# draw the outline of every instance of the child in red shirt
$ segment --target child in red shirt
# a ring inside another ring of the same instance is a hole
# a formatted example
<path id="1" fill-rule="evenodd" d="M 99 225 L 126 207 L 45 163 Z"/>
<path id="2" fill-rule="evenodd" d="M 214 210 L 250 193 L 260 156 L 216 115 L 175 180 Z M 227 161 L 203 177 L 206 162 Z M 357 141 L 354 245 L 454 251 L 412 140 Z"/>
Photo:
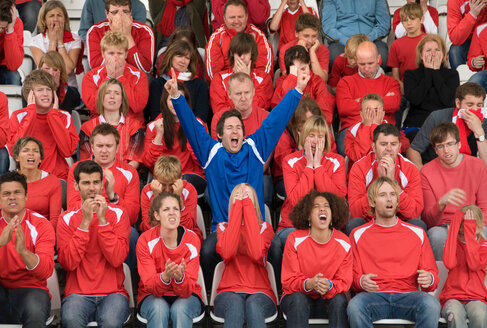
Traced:
<path id="1" fill-rule="evenodd" d="M 427 5 L 428 0 L 421 0 L 416 3 L 419 3 L 421 7 L 423 12 L 424 20 L 421 27 L 422 31 L 428 34 L 438 34 L 439 18 L 438 10 L 434 7 Z M 407 33 L 406 29 L 401 20 L 400 14 L 401 8 L 395 10 L 393 15 L 392 26 L 396 38 L 400 38 L 406 35 Z M 405 0 L 409 3 L 415 3 L 417 0 Z"/>

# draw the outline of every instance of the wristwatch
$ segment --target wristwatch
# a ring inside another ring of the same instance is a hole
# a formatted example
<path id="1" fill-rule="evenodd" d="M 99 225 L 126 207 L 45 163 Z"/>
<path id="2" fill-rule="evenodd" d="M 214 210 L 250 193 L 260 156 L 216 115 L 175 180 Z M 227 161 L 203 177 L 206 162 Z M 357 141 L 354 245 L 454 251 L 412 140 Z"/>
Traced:
<path id="1" fill-rule="evenodd" d="M 476 139 L 478 142 L 482 142 L 486 140 L 485 135 L 482 135 L 477 138 Z"/>

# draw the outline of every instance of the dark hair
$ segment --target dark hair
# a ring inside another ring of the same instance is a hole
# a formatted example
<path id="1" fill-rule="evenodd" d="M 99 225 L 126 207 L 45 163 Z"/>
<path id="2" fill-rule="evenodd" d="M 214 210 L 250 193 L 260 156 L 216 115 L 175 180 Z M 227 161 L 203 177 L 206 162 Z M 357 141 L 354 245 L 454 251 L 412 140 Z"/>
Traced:
<path id="1" fill-rule="evenodd" d="M 164 87 L 160 99 L 160 109 L 163 120 L 164 133 L 163 136 L 164 142 L 168 149 L 172 149 L 174 142 L 174 138 L 176 135 L 175 129 L 176 119 L 175 115 L 171 112 L 167 105 L 167 101 L 169 94 Z M 187 139 L 182 128 L 180 127 L 176 137 L 178 137 L 181 151 L 185 151 L 186 149 Z M 191 108 L 191 100 L 189 91 L 183 83 L 178 82 L 178 88 L 186 99 L 187 103 Z"/>
<path id="2" fill-rule="evenodd" d="M 223 134 L 224 122 L 225 124 L 226 119 L 230 118 L 231 117 L 236 117 L 240 120 L 242 127 L 244 137 L 245 135 L 245 128 L 241 114 L 238 110 L 234 109 L 230 109 L 222 113 L 222 114 L 218 121 L 216 126 L 216 130 L 217 136 Z M 217 138 L 221 141 L 219 137 Z"/>
<path id="3" fill-rule="evenodd" d="M 198 51 L 198 47 L 195 34 L 193 30 L 190 26 L 178 26 L 173 32 L 170 36 L 168 42 L 168 47 L 174 42 L 178 40 L 182 40 L 188 42 L 192 47 L 194 60 L 196 67 L 204 67 L 202 58 Z M 193 58 L 192 61 L 193 63 Z"/>
<path id="4" fill-rule="evenodd" d="M 476 97 L 480 97 L 485 101 L 486 93 L 485 89 L 480 86 L 479 84 L 472 82 L 467 82 L 462 85 L 458 86 L 456 90 L 455 97 L 457 99 L 461 102 L 467 95 L 471 95 Z"/>
<path id="5" fill-rule="evenodd" d="M 100 134 L 104 136 L 106 136 L 112 134 L 114 137 L 117 145 L 119 145 L 120 139 L 120 135 L 115 127 L 108 123 L 103 123 L 98 125 L 93 129 L 93 130 L 89 138 L 90 145 L 91 144 L 92 144 L 96 135 Z"/>
<path id="6" fill-rule="evenodd" d="M 389 123 L 382 123 L 376 127 L 373 133 L 373 142 L 374 144 L 377 140 L 380 134 L 382 134 L 386 136 L 391 135 L 397 137 L 399 141 L 400 139 L 400 132 L 397 127 Z"/>
<path id="7" fill-rule="evenodd" d="M 448 135 L 450 135 L 458 142 L 460 141 L 459 130 L 455 123 L 449 122 L 445 122 L 436 126 L 431 130 L 430 135 L 430 142 L 433 147 L 447 139 Z"/>
<path id="8" fill-rule="evenodd" d="M 183 40 L 176 40 L 168 46 L 164 54 L 159 70 L 161 74 L 167 74 L 171 70 L 172 64 L 172 59 L 176 56 L 183 56 L 188 55 L 190 58 L 190 62 L 188 66 L 188 71 L 191 72 L 192 79 L 196 74 L 196 64 L 195 51 L 190 43 Z"/>
<path id="9" fill-rule="evenodd" d="M 290 67 L 294 64 L 294 60 L 298 60 L 305 64 L 310 64 L 310 57 L 308 52 L 304 47 L 300 45 L 295 45 L 297 46 L 293 46 L 286 50 L 284 57 L 284 58 L 286 73 L 289 74 Z"/>
<path id="10" fill-rule="evenodd" d="M 173 198 L 177 200 L 179 204 L 181 211 L 182 205 L 183 207 L 182 202 L 180 196 L 173 193 L 165 192 L 159 194 L 151 200 L 151 206 L 150 206 L 148 215 L 149 217 L 149 223 L 152 227 L 157 225 L 157 220 L 155 219 L 154 212 L 156 212 L 161 208 L 163 200 L 167 198 Z"/>
<path id="11" fill-rule="evenodd" d="M 5 183 L 12 182 L 16 182 L 20 183 L 23 187 L 25 192 L 25 196 L 27 193 L 27 178 L 22 174 L 16 171 L 10 171 L 0 175 L 0 191 L 2 186 Z"/>
<path id="12" fill-rule="evenodd" d="M 76 183 L 79 183 L 80 179 L 80 174 L 83 173 L 88 174 L 99 173 L 100 175 L 100 179 L 103 180 L 103 170 L 100 165 L 95 162 L 91 160 L 86 160 L 78 163 L 74 169 L 73 173 Z"/>
<path id="13" fill-rule="evenodd" d="M 22 137 L 17 140 L 14 145 L 12 150 L 13 156 L 16 162 L 16 165 L 17 169 L 20 169 L 20 164 L 16 159 L 19 155 L 21 151 L 29 142 L 33 142 L 37 144 L 39 148 L 39 152 L 42 160 L 44 159 L 44 149 L 41 141 L 35 138 L 28 136 L 26 137 Z"/>
<path id="14" fill-rule="evenodd" d="M 232 38 L 229 47 L 227 55 L 228 60 L 231 67 L 235 66 L 234 65 L 234 55 L 236 54 L 240 56 L 247 53 L 251 52 L 251 67 L 253 67 L 258 58 L 259 53 L 258 52 L 257 44 L 255 38 L 251 34 L 243 32 L 239 32 Z"/>
<path id="15" fill-rule="evenodd" d="M 349 215 L 349 211 L 344 199 L 330 192 L 319 192 L 315 190 L 311 190 L 308 194 L 303 197 L 293 208 L 289 214 L 289 218 L 296 229 L 309 229 L 310 217 L 313 206 L 313 203 L 316 198 L 320 196 L 325 198 L 329 203 L 332 215 L 332 220 L 330 225 L 339 230 L 343 228 L 348 221 Z"/>
<path id="16" fill-rule="evenodd" d="M 244 2 L 241 0 L 227 0 L 224 6 L 224 10 L 223 14 L 224 16 L 229 5 L 235 6 L 239 6 L 243 7 L 246 14 L 247 14 L 247 8 L 245 2 Z"/>
<path id="17" fill-rule="evenodd" d="M 110 6 L 110 5 L 117 6 L 123 6 L 128 5 L 130 10 L 132 10 L 132 7 L 131 0 L 105 0 L 105 10 L 108 11 Z"/>
<path id="18" fill-rule="evenodd" d="M 319 32 L 321 27 L 321 23 L 317 17 L 310 13 L 305 13 L 300 15 L 297 19 L 295 23 L 295 32 L 300 32 L 305 29 L 308 28 L 312 29 Z"/>
<path id="19" fill-rule="evenodd" d="M 9 24 L 13 22 L 12 21 L 11 9 L 14 4 L 14 1 L 10 0 L 1 0 L 0 3 L 0 21 L 5 21 Z"/>

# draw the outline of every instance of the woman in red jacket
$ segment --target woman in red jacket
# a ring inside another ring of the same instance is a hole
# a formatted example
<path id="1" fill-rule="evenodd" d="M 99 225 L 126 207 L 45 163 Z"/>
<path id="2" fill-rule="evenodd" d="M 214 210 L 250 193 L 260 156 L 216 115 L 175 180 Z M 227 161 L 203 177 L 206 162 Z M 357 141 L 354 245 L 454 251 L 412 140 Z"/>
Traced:
<path id="1" fill-rule="evenodd" d="M 274 315 L 276 311 L 276 300 L 269 281 L 266 268 L 267 263 L 266 258 L 268 249 L 274 234 L 272 228 L 267 222 L 263 222 L 255 190 L 249 184 L 239 184 L 233 190 L 230 196 L 229 207 L 229 218 L 228 223 L 219 223 L 217 230 L 217 241 L 216 250 L 224 260 L 225 268 L 217 290 L 218 294 L 215 299 L 214 306 L 215 314 L 225 319 L 224 327 L 243 327 L 245 321 L 248 328 L 266 327 L 265 318 Z"/>
<path id="2" fill-rule="evenodd" d="M 487 257 L 487 241 L 482 231 L 483 227 L 483 215 L 481 209 L 475 205 L 466 205 L 457 212 L 450 225 L 443 255 L 443 263 L 450 271 L 440 296 L 440 301 L 442 305 L 442 316 L 448 321 L 448 327 L 467 327 L 467 317 L 469 322 L 468 327 L 476 328 L 485 326 L 487 322 L 487 288 L 485 284 Z"/>
<path id="3" fill-rule="evenodd" d="M 139 238 L 136 249 L 138 269 L 140 277 L 138 292 L 138 300 L 139 313 L 148 320 L 147 327 L 168 327 L 171 319 L 173 327 L 191 327 L 193 318 L 201 314 L 201 286 L 197 284 L 199 265 L 200 239 L 195 233 L 180 226 L 181 206 L 180 196 L 169 193 L 161 193 L 153 200 L 149 214 L 152 220 L 156 221 L 158 225 L 143 233 Z"/>
<path id="4" fill-rule="evenodd" d="M 293 208 L 290 217 L 296 230 L 289 235 L 286 243 L 282 265 L 282 283 L 283 295 L 281 301 L 281 307 L 287 318 L 287 327 L 307 327 L 309 318 L 329 318 L 329 327 L 348 327 L 347 302 L 344 292 L 348 291 L 352 282 L 352 271 L 353 259 L 350 241 L 345 234 L 337 230 L 343 227 L 348 217 L 348 209 L 343 199 L 331 193 L 312 190 Z"/>

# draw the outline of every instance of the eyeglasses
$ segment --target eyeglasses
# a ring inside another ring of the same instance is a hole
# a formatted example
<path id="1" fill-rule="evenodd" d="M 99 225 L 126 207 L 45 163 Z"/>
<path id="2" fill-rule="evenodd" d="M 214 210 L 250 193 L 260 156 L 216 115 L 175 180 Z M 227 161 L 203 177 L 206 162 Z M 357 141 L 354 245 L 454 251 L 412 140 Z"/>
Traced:
<path id="1" fill-rule="evenodd" d="M 121 11 L 119 10 L 112 10 L 114 11 L 110 11 L 108 12 L 112 15 L 116 15 Z M 130 14 L 132 12 L 129 10 L 122 10 L 122 13 L 126 15 Z"/>
<path id="2" fill-rule="evenodd" d="M 443 144 L 439 144 L 434 147 L 437 150 L 442 151 L 446 149 L 448 149 L 458 144 L 458 141 L 453 141 Z"/>

